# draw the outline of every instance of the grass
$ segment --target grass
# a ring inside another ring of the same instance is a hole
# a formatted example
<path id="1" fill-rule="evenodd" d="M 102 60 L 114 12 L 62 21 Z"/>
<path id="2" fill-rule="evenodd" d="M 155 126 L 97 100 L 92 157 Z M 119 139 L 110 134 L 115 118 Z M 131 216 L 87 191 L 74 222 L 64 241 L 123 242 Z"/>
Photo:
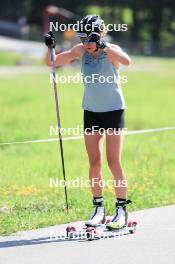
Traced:
<path id="1" fill-rule="evenodd" d="M 17 63 L 21 58 L 21 57 L 18 53 L 14 52 L 1 51 L 0 54 L 0 65 L 16 65 Z"/>
<path id="2" fill-rule="evenodd" d="M 90 192 L 88 188 L 68 188 L 69 200 L 71 207 L 70 214 L 66 216 L 64 204 L 64 188 L 49 188 L 49 179 L 62 179 L 61 165 L 57 142 L 42 143 L 21 145 L 0 146 L 0 207 L 5 212 L 0 214 L 0 235 L 6 235 L 19 230 L 31 229 L 75 220 L 86 219 L 92 209 Z M 174 191 L 175 185 L 174 154 L 175 150 L 175 134 L 173 130 L 164 132 L 126 136 L 123 154 L 123 163 L 127 176 L 129 187 L 128 197 L 134 202 L 128 207 L 130 211 L 175 203 Z M 49 127 L 56 124 L 54 99 L 48 75 L 26 74 L 28 75 L 5 75 L 1 78 L 0 95 L 1 122 L 0 131 L 0 142 L 20 141 L 31 139 L 50 138 Z M 152 59 L 134 58 L 133 63 L 141 71 L 123 71 L 120 75 L 128 75 L 128 83 L 122 87 L 127 103 L 127 126 L 128 130 L 173 126 L 175 110 L 174 99 L 175 94 L 174 85 L 175 78 L 173 72 L 175 61 L 170 59 Z M 75 127 L 82 124 L 82 116 L 81 103 L 83 92 L 83 86 L 76 84 L 61 84 L 59 88 L 59 93 L 62 127 Z M 88 162 L 83 139 L 74 141 L 64 141 L 64 148 L 67 179 L 83 178 L 88 179 Z M 105 189 L 105 202 L 108 215 L 114 213 L 114 190 L 110 187 Z M 111 175 L 107 166 L 104 155 L 104 163 L 103 170 L 105 179 L 111 179 Z M 72 69 L 64 68 L 59 70 L 59 74 L 69 74 Z"/>

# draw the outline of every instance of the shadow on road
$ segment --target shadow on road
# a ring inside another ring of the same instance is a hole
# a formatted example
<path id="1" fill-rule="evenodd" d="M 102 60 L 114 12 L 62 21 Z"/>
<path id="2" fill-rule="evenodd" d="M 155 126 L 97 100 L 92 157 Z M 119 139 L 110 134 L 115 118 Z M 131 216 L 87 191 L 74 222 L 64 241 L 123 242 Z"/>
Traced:
<path id="1" fill-rule="evenodd" d="M 49 238 L 51 237 L 40 237 L 42 238 L 33 239 L 19 240 L 15 240 L 0 242 L 0 248 L 19 247 L 17 246 L 27 246 L 31 245 L 42 244 L 59 242 L 71 242 L 69 241 L 84 242 L 89 240 L 77 238 L 70 239 L 68 238 L 54 239 Z"/>

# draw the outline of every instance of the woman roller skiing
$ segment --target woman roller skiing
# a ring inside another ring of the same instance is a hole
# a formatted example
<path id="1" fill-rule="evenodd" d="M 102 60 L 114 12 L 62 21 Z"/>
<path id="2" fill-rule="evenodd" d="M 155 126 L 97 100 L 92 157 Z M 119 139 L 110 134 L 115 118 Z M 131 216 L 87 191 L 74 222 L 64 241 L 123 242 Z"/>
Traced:
<path id="1" fill-rule="evenodd" d="M 100 183 L 102 179 L 102 153 L 104 138 L 104 133 L 100 132 L 105 130 L 106 146 L 106 156 L 109 168 L 114 178 L 114 185 L 116 197 L 116 210 L 115 215 L 111 221 L 107 224 L 107 229 L 119 229 L 126 226 L 128 215 L 126 205 L 132 201 L 127 200 L 127 187 L 125 174 L 121 162 L 121 158 L 124 136 L 121 132 L 125 127 L 125 103 L 120 86 L 119 68 L 121 64 L 125 65 L 129 65 L 131 61 L 128 55 L 117 45 L 106 43 L 104 39 L 105 31 L 104 21 L 99 16 L 93 15 L 89 15 L 80 20 L 80 29 L 78 33 L 81 43 L 76 45 L 71 49 L 55 55 L 55 65 L 64 65 L 69 64 L 74 60 L 78 58 L 82 61 L 82 71 L 84 83 L 84 95 L 83 99 L 84 121 L 84 138 L 89 161 L 89 176 L 90 178 L 94 209 L 89 220 L 84 223 L 89 227 L 96 227 L 105 222 L 105 210 L 103 194 L 103 188 Z M 51 66 L 50 55 L 50 48 L 55 47 L 56 41 L 54 34 L 50 31 L 45 36 L 45 43 L 48 47 L 47 60 L 47 64 Z M 94 76 L 103 76 L 103 82 L 92 78 Z"/>

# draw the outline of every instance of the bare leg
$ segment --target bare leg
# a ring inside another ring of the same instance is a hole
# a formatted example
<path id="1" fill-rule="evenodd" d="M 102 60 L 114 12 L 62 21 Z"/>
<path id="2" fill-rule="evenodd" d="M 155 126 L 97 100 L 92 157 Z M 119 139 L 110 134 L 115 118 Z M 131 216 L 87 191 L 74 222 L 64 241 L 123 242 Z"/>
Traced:
<path id="1" fill-rule="evenodd" d="M 86 149 L 88 154 L 89 160 L 89 177 L 91 182 L 91 187 L 93 197 L 102 197 L 103 195 L 103 188 L 100 186 L 99 181 L 102 180 L 102 161 L 103 141 L 103 136 L 97 132 L 93 134 L 95 135 L 89 135 L 85 134 L 85 141 Z M 93 183 L 94 181 L 94 184 L 92 184 Z"/>
<path id="2" fill-rule="evenodd" d="M 106 153 L 107 157 L 108 165 L 114 177 L 114 179 L 116 183 L 115 191 L 116 197 L 126 199 L 127 193 L 126 179 L 123 168 L 122 167 L 121 160 L 121 156 L 123 143 L 124 135 L 120 134 L 118 135 L 114 135 L 116 134 L 111 135 L 107 134 L 109 135 L 106 135 Z"/>

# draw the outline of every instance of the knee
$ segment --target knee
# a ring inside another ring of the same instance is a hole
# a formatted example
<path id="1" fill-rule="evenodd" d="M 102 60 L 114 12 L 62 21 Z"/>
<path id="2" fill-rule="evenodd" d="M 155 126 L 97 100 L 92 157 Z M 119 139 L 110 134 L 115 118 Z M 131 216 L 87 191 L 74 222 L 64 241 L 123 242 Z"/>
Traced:
<path id="1" fill-rule="evenodd" d="M 122 165 L 120 160 L 111 159 L 107 159 L 108 165 L 110 169 L 115 170 L 117 171 L 122 170 Z"/>
<path id="2" fill-rule="evenodd" d="M 91 160 L 90 161 L 90 169 L 97 170 L 101 170 L 102 163 L 100 158 L 96 158 Z"/>

